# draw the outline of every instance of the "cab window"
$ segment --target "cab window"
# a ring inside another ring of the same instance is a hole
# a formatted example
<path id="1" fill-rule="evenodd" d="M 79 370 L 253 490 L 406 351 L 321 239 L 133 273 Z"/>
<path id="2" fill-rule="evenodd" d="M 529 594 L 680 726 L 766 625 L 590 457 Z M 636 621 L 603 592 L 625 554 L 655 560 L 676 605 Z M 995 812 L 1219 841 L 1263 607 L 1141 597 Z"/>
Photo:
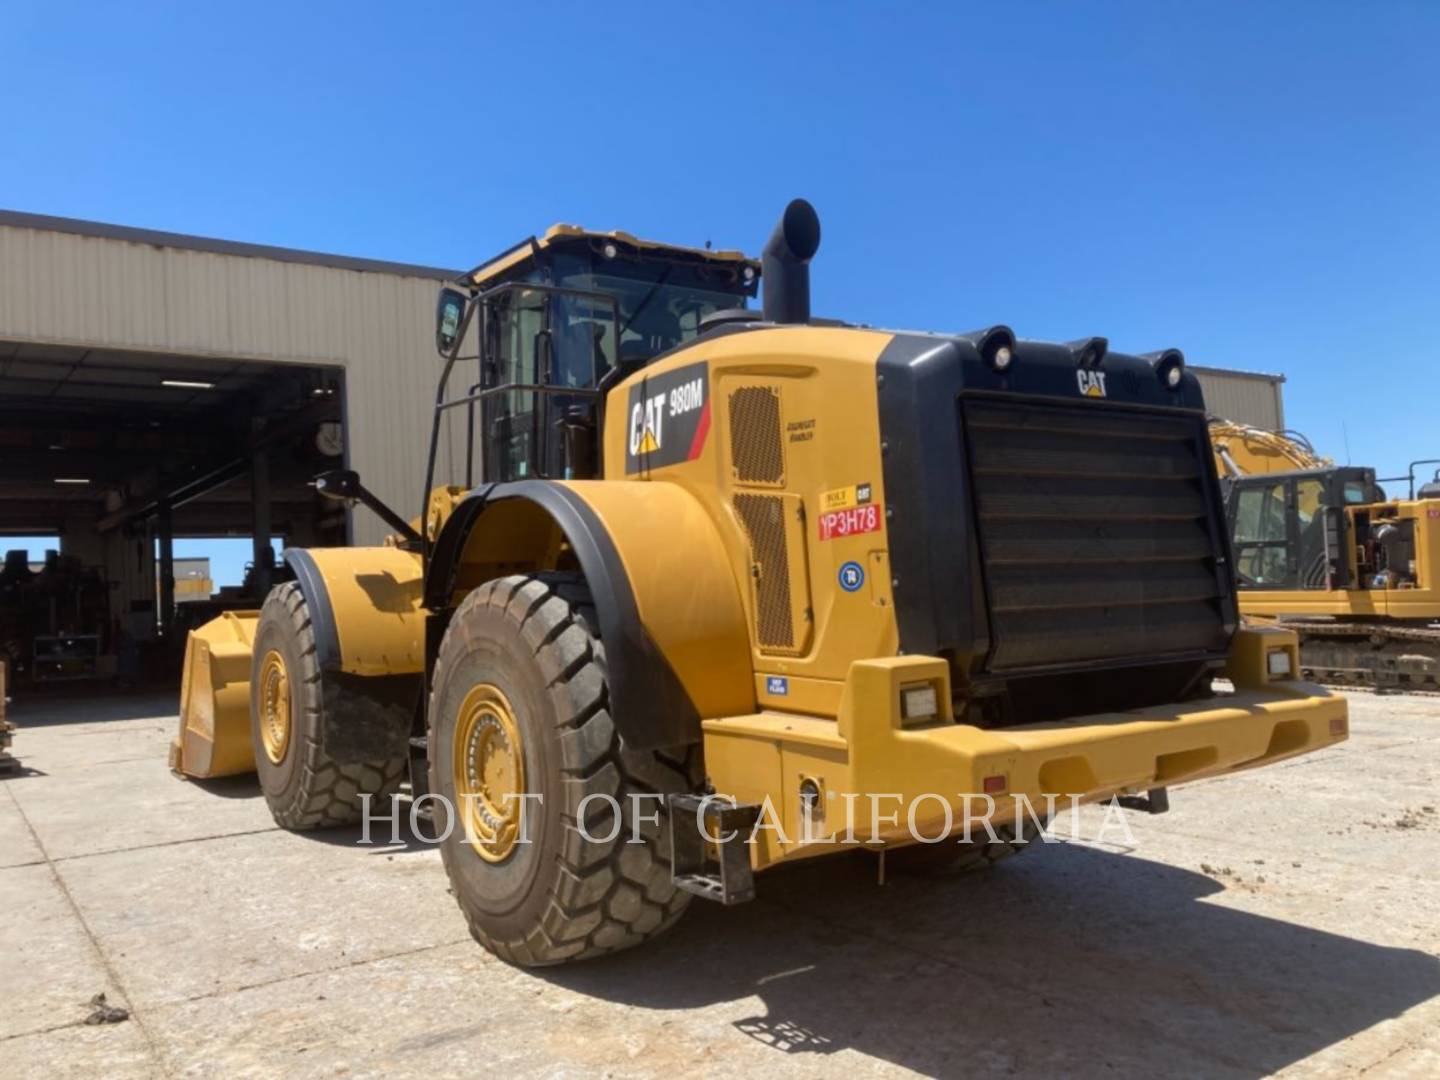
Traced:
<path id="1" fill-rule="evenodd" d="M 488 392 L 480 412 L 481 473 L 487 480 L 506 481 L 532 477 L 571 478 L 574 464 L 567 459 L 563 427 L 592 401 L 599 379 L 613 366 L 616 329 L 614 306 L 607 298 L 516 285 L 489 301 L 487 320 L 491 337 L 483 383 Z"/>
<path id="2" fill-rule="evenodd" d="M 602 293 L 615 297 L 619 312 L 619 356 L 621 360 L 647 360 L 699 336 L 701 320 L 717 311 L 745 306 L 746 295 L 719 287 L 709 288 L 704 280 L 695 279 L 696 270 L 661 264 L 639 265 L 603 262 L 589 255 L 557 256 L 552 270 L 555 283 L 566 288 Z"/>
<path id="3" fill-rule="evenodd" d="M 1243 584 L 1282 584 L 1288 576 L 1288 555 L 1285 484 L 1279 483 L 1242 488 L 1237 494 L 1234 537 L 1238 573 Z"/>
<path id="4" fill-rule="evenodd" d="M 1282 482 L 1270 485 L 1250 487 L 1240 490 L 1236 514 L 1235 541 L 1240 542 L 1284 541 L 1286 536 L 1285 515 L 1285 486 Z"/>
<path id="5" fill-rule="evenodd" d="M 1323 587 L 1328 576 L 1330 559 L 1326 532 L 1327 526 L 1325 507 L 1325 482 L 1318 478 L 1306 478 L 1296 481 L 1296 502 L 1298 522 L 1298 568 L 1301 586 L 1308 588 Z"/>

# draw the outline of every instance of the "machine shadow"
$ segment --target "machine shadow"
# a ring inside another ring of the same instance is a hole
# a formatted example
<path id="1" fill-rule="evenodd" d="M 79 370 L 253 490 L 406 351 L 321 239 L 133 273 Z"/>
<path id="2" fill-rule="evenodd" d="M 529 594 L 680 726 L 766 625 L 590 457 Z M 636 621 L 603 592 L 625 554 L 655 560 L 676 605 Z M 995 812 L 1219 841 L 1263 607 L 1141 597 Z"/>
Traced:
<path id="1" fill-rule="evenodd" d="M 97 694 L 92 684 L 82 689 L 67 688 L 62 691 L 48 691 L 42 696 L 23 697 L 9 705 L 9 716 L 21 729 L 146 719 L 151 719 L 171 729 L 177 724 L 175 713 L 179 690 Z M 83 710 L 76 707 L 81 702 L 86 706 Z"/>
<path id="2" fill-rule="evenodd" d="M 1422 952 L 1376 945 L 1207 902 L 1224 887 L 1198 873 L 1079 845 L 1055 844 L 982 874 L 952 879 L 901 878 L 877 888 L 873 860 L 832 859 L 760 879 L 760 900 L 731 910 L 697 901 L 675 931 L 652 946 L 602 961 L 538 971 L 539 978 L 597 998 L 655 1010 L 695 1008 L 758 999 L 761 1008 L 732 1022 L 737 1030 L 781 1052 L 829 1054 L 846 1048 L 931 1075 L 1016 1071 L 1084 1076 L 1119 1069 L 1161 1075 L 1265 1076 L 1440 994 L 1440 959 Z"/>
<path id="3" fill-rule="evenodd" d="M 354 848 L 366 855 L 389 855 L 438 850 L 438 845 L 431 833 L 427 831 L 432 826 L 421 820 L 418 834 L 412 827 L 407 804 L 397 802 L 398 810 L 394 811 L 394 822 L 384 809 L 378 810 L 370 826 L 368 837 L 362 823 L 330 828 L 299 831 L 295 835 L 309 841 L 335 846 Z M 259 793 L 258 781 L 255 790 Z"/>
<path id="4" fill-rule="evenodd" d="M 263 797 L 258 778 L 252 773 L 240 775 L 210 778 L 178 778 L 204 791 L 209 795 L 227 799 L 250 799 Z"/>

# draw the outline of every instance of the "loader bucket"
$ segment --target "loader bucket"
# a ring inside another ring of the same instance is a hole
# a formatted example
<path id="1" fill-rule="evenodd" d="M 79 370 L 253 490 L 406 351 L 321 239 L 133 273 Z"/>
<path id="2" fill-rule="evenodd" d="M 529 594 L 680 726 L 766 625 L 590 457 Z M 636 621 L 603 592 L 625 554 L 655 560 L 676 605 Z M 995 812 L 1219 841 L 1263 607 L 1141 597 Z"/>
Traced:
<path id="1" fill-rule="evenodd" d="M 250 724 L 250 685 L 253 636 L 259 617 L 259 611 L 230 611 L 212 620 L 188 634 L 182 679 L 179 733 L 170 750 L 170 767 L 175 773 L 194 778 L 210 778 L 247 773 L 255 770 Z"/>

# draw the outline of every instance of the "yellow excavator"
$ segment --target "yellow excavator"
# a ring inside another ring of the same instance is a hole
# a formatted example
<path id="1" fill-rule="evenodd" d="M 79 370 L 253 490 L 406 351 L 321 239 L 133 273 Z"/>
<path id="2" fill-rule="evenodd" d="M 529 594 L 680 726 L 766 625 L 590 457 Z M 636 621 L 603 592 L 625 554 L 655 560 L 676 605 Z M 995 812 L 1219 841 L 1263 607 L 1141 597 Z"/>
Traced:
<path id="1" fill-rule="evenodd" d="M 1215 418 L 1210 427 L 1218 471 L 1227 490 L 1227 517 L 1232 538 L 1241 611 L 1246 617 L 1289 627 L 1299 634 L 1302 668 L 1307 676 L 1327 682 L 1389 689 L 1440 690 L 1440 479 L 1416 486 L 1415 467 L 1435 462 L 1412 462 L 1406 499 L 1389 498 L 1370 467 L 1336 466 L 1296 432 L 1269 432 Z"/>
<path id="2" fill-rule="evenodd" d="M 1284 760 L 1347 738 L 1344 697 L 1300 680 L 1295 634 L 1280 628 L 1240 628 L 1201 390 L 1177 349 L 1140 357 L 1111 351 L 1103 337 L 1056 344 L 1020 340 L 1004 325 L 964 334 L 895 333 L 811 317 L 809 267 L 821 235 L 812 206 L 790 203 L 758 260 L 562 226 L 521 244 L 440 290 L 435 343 L 443 358 L 423 513 L 407 522 L 344 470 L 317 478 L 321 495 L 367 504 L 395 530 L 386 546 L 286 551 L 295 579 L 274 588 L 259 613 L 230 613 L 191 636 L 173 767 L 197 778 L 254 767 L 276 821 L 295 829 L 355 821 L 370 797 L 402 791 L 431 810 L 451 887 L 477 941 L 522 965 L 573 961 L 635 945 L 671 926 L 694 896 L 731 904 L 752 898 L 765 871 L 790 861 L 861 848 L 931 867 L 970 868 L 1023 848 L 1050 797 L 1110 800 L 1160 812 L 1173 786 Z M 469 418 L 468 474 L 435 485 L 435 446 L 450 409 Z M 458 368 L 467 391 L 447 390 Z"/>

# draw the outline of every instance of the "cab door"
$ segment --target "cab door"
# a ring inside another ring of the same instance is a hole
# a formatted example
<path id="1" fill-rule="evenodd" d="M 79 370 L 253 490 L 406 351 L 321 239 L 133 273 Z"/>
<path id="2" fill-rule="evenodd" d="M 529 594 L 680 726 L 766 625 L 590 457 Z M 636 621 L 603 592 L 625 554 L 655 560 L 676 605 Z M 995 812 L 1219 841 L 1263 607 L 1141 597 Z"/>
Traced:
<path id="1" fill-rule="evenodd" d="M 611 368 L 618 323 L 614 298 L 605 295 L 533 283 L 516 283 L 499 288 L 484 299 L 485 325 L 480 389 L 481 477 L 489 483 L 531 479 L 585 479 L 599 474 L 596 441 L 600 377 Z"/>
<path id="2" fill-rule="evenodd" d="M 1237 583 L 1241 589 L 1282 589 L 1327 590 L 1347 587 L 1350 580 L 1346 516 L 1336 473 L 1285 474 L 1271 474 L 1239 479 L 1232 484 L 1227 507 L 1236 564 Z"/>
<path id="3" fill-rule="evenodd" d="M 1262 589 L 1271 590 L 1295 587 L 1298 582 L 1297 534 L 1294 507 L 1294 480 L 1282 477 L 1259 476 L 1236 480 L 1230 492 L 1229 515 L 1236 569 L 1237 584 L 1242 589 Z"/>

